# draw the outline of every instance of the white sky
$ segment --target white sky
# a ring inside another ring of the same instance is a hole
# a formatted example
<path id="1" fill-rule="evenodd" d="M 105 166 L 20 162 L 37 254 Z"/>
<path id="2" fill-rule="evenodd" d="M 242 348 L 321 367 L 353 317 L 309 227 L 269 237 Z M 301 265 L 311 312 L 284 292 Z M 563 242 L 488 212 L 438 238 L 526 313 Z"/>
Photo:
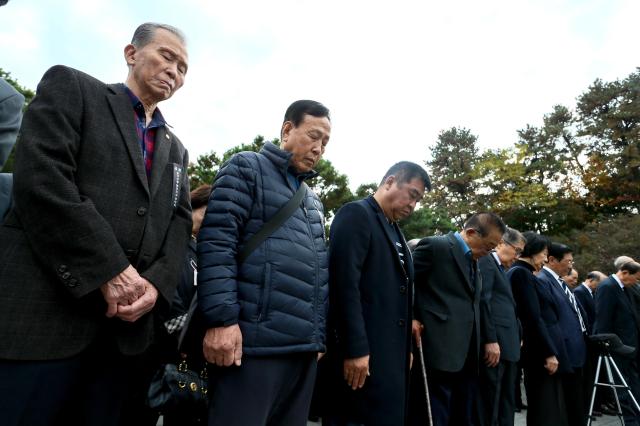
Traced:
<path id="1" fill-rule="evenodd" d="M 412 1 L 340 0 L 209 1 L 201 0 L 163 1 L 87 0 L 47 1 L 11 0 L 0 11 L 0 66 L 25 86 L 34 89 L 45 70 L 56 63 L 75 67 L 107 82 L 124 81 L 127 71 L 122 52 L 137 25 L 147 20 L 168 23 L 183 29 L 188 39 L 190 66 L 185 85 L 172 99 L 160 105 L 163 113 L 194 158 L 213 150 L 219 153 L 241 143 L 249 143 L 258 133 L 268 138 L 278 137 L 284 111 L 292 101 L 305 98 L 321 101 L 332 111 L 333 132 L 325 157 L 350 178 L 351 186 L 378 180 L 390 165 L 399 160 L 424 161 L 439 132 L 452 126 L 468 127 L 478 137 L 481 148 L 508 147 L 518 140 L 516 131 L 528 124 L 538 125 L 555 103 L 574 107 L 575 99 L 597 78 L 608 80 L 627 77 L 638 64 L 636 50 L 640 32 L 640 0 L 486 0 Z"/>

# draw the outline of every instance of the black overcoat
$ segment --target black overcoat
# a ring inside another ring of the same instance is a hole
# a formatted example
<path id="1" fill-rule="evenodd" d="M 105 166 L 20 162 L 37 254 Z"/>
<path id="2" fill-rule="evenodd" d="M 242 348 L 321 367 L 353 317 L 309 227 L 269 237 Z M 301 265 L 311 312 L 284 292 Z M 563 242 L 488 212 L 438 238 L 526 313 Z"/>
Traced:
<path id="1" fill-rule="evenodd" d="M 389 223 L 374 198 L 369 198 L 347 204 L 340 209 L 332 223 L 330 237 L 330 334 L 329 361 L 333 366 L 332 372 L 333 386 L 330 390 L 333 408 L 339 407 L 350 420 L 368 425 L 403 425 L 406 417 L 411 339 L 413 268 L 408 248 L 396 223 Z M 361 390 L 351 391 L 342 376 L 343 359 L 359 357 L 370 354 L 370 374 Z"/>

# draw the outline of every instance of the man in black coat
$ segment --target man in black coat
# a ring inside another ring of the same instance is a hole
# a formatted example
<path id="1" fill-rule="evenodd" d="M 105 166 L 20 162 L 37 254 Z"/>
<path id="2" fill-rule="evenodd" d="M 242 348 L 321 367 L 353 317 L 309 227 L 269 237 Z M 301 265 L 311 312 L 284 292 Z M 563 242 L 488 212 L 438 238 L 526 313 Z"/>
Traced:
<path id="1" fill-rule="evenodd" d="M 640 345 L 639 330 L 636 321 L 636 314 L 630 301 L 629 288 L 637 284 L 640 279 L 640 264 L 632 261 L 622 264 L 617 272 L 601 282 L 597 289 L 595 302 L 596 306 L 596 317 L 594 328 L 594 334 L 609 333 L 616 334 L 625 345 L 636 348 L 636 353 Z M 640 382 L 636 354 L 629 357 L 619 356 L 614 355 L 614 360 L 631 389 L 636 399 L 640 401 Z M 640 414 L 634 407 L 627 393 L 623 391 L 618 391 L 626 425 L 640 425 Z"/>
<path id="2" fill-rule="evenodd" d="M 509 280 L 505 272 L 524 248 L 526 240 L 516 229 L 508 228 L 502 240 L 493 252 L 479 259 L 478 264 L 482 279 L 481 302 L 481 336 L 484 359 L 480 369 L 480 398 L 482 402 L 481 413 L 484 425 L 513 425 L 515 409 L 515 390 L 513 385 L 516 381 L 517 363 L 520 358 L 520 344 L 521 338 L 520 325 L 516 315 L 516 306 Z"/>
<path id="3" fill-rule="evenodd" d="M 173 297 L 191 231 L 187 151 L 168 128 L 156 104 L 171 97 L 183 84 L 188 61 L 183 33 L 169 25 L 143 24 L 135 32 L 132 41 L 123 51 L 129 71 L 125 84 L 107 85 L 79 71 L 59 65 L 50 69 L 39 83 L 37 93 L 24 116 L 16 148 L 14 182 L 14 204 L 0 228 L 0 411 L 3 425 L 26 424 L 119 424 L 124 402 L 141 377 L 140 356 L 154 339 L 154 326 L 158 309 L 167 308 Z"/>
<path id="4" fill-rule="evenodd" d="M 327 363 L 332 364 L 334 407 L 338 407 L 331 424 L 402 425 L 406 420 L 411 348 L 413 269 L 410 252 L 397 222 L 409 216 L 430 186 L 428 175 L 420 165 L 409 162 L 400 162 L 390 168 L 374 195 L 362 200 L 346 204 L 338 212 L 331 226 L 330 243 L 330 343 Z"/>
<path id="5" fill-rule="evenodd" d="M 475 416 L 480 349 L 480 307 L 481 279 L 476 260 L 486 255 L 499 244 L 506 229 L 501 219 L 493 213 L 478 213 L 470 217 L 460 232 L 452 232 L 444 236 L 427 237 L 421 240 L 414 252 L 414 264 L 416 276 L 415 307 L 416 318 L 424 327 L 422 342 L 428 373 L 430 398 L 434 425 L 471 424 Z M 412 396 L 412 421 L 420 421 L 423 415 L 414 412 L 415 404 Z"/>

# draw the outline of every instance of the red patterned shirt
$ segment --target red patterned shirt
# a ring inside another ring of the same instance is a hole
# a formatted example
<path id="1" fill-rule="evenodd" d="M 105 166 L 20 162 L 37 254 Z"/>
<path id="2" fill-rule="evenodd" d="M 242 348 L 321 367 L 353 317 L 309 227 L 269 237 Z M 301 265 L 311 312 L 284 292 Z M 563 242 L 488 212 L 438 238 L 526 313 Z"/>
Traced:
<path id="1" fill-rule="evenodd" d="M 147 176 L 150 177 L 155 145 L 155 137 L 157 128 L 165 126 L 166 123 L 160 111 L 157 107 L 154 111 L 149 125 L 146 125 L 146 117 L 144 107 L 142 103 L 139 99 L 129 88 L 125 86 L 125 90 L 129 97 L 133 106 L 136 129 L 138 140 L 141 147 Z"/>

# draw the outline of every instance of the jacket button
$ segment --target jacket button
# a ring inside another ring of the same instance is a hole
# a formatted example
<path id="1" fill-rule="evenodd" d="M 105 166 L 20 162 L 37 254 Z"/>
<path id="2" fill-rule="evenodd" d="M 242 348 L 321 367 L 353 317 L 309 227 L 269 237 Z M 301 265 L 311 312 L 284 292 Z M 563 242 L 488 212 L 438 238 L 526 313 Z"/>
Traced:
<path id="1" fill-rule="evenodd" d="M 71 277 L 71 273 L 69 272 L 64 272 L 61 276 L 62 279 L 65 280 L 69 279 Z"/>
<path id="2" fill-rule="evenodd" d="M 60 274 L 61 274 L 67 271 L 67 266 L 65 265 L 60 265 L 57 270 Z"/>
<path id="3" fill-rule="evenodd" d="M 403 285 L 404 286 L 400 286 L 400 292 L 401 294 L 405 294 L 407 289 L 407 287 Z"/>
<path id="4" fill-rule="evenodd" d="M 68 287 L 77 287 L 78 285 L 78 283 L 76 279 L 75 278 L 71 278 L 68 282 Z"/>
<path id="5" fill-rule="evenodd" d="M 398 326 L 404 327 L 403 326 L 405 325 L 405 321 L 404 319 L 400 319 L 399 321 L 398 319 Z"/>
<path id="6" fill-rule="evenodd" d="M 144 207 L 139 207 L 137 210 L 137 215 L 142 217 L 143 216 L 147 213 L 147 209 Z"/>

